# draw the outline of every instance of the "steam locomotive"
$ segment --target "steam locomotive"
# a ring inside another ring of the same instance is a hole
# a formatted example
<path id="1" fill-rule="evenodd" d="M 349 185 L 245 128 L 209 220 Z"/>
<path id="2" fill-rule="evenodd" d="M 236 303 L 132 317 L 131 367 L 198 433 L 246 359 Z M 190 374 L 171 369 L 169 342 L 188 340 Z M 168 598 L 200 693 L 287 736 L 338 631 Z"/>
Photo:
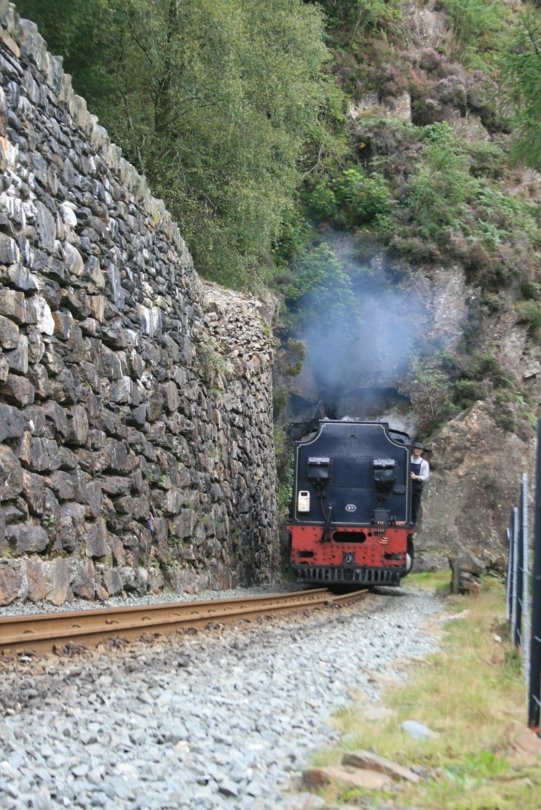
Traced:
<path id="1" fill-rule="evenodd" d="M 414 554 L 413 531 L 411 522 L 410 439 L 406 433 L 390 428 L 387 423 L 350 420 L 339 421 L 323 419 L 319 421 L 319 428 L 315 434 L 295 443 L 294 489 L 288 528 L 290 547 L 290 565 L 299 582 L 349 586 L 397 585 L 412 568 Z"/>

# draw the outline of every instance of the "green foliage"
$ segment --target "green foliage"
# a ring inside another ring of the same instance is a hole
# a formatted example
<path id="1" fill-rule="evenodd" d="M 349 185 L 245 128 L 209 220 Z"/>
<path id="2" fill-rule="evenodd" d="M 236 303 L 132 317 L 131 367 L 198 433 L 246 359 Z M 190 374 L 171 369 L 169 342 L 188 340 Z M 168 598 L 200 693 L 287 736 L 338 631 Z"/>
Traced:
<path id="1" fill-rule="evenodd" d="M 223 379 L 227 377 L 230 371 L 227 359 L 218 349 L 213 340 L 207 338 L 196 343 L 196 354 L 199 365 L 201 379 L 212 388 L 216 392 L 223 387 Z"/>
<path id="2" fill-rule="evenodd" d="M 336 261 L 334 255 L 328 246 L 322 245 L 309 252 L 302 254 L 294 264 L 294 271 L 290 283 L 285 290 L 285 298 L 290 304 L 292 309 L 296 308 L 301 300 L 316 287 L 321 284 L 327 273 L 329 265 L 334 266 Z"/>
<path id="3" fill-rule="evenodd" d="M 250 0 L 51 0 L 19 0 L 17 10 L 35 20 L 53 52 L 61 53 L 77 88 L 126 155 L 149 179 L 154 195 L 162 197 L 177 220 L 201 273 L 236 288 L 277 282 L 298 320 L 313 303 L 312 292 L 336 282 L 348 300 L 350 278 L 332 270 L 337 260 L 315 247 L 319 231 L 331 226 L 389 243 L 393 251 L 415 263 L 458 260 L 496 312 L 501 288 L 513 290 L 536 278 L 539 248 L 539 205 L 506 188 L 506 140 L 469 142 L 459 138 L 447 122 L 420 127 L 384 120 L 358 121 L 354 128 L 344 126 L 346 101 L 334 77 L 356 100 L 372 88 L 385 98 L 418 83 L 419 96 L 429 95 L 434 83 L 450 80 L 463 102 L 462 114 L 496 108 L 494 76 L 489 69 L 500 43 L 500 32 L 514 20 L 500 64 L 519 135 L 516 155 L 541 169 L 541 10 L 531 5 L 509 17 L 501 0 L 441 0 L 454 25 L 454 53 L 473 63 L 481 58 L 483 69 L 465 79 L 446 53 L 433 54 L 432 63 L 413 65 L 406 49 L 399 0 Z M 536 312 L 520 304 L 533 332 L 538 330 Z M 525 301 L 537 298 L 523 293 Z"/>
<path id="4" fill-rule="evenodd" d="M 471 162 L 470 170 L 474 177 L 482 177 L 496 179 L 501 179 L 503 176 L 507 158 L 503 149 L 499 146 L 490 142 L 480 141 L 467 144 L 466 146 Z"/>
<path id="5" fill-rule="evenodd" d="M 277 495 L 279 514 L 283 515 L 288 511 L 293 491 L 294 473 L 294 459 L 291 445 L 287 438 L 285 431 L 281 426 L 275 426 L 274 436 L 277 473 L 278 478 L 277 491 Z"/>
<path id="6" fill-rule="evenodd" d="M 398 33 L 400 29 L 401 12 L 399 0 L 318 0 L 318 4 L 323 8 L 327 15 L 331 27 L 339 30 L 343 38 L 351 42 L 359 35 L 369 34 Z"/>
<path id="7" fill-rule="evenodd" d="M 476 401 L 482 399 L 486 396 L 486 387 L 480 382 L 476 380 L 467 379 L 457 380 L 454 386 L 454 398 L 456 403 L 463 408 L 472 404 Z"/>
<path id="8" fill-rule="evenodd" d="M 381 173 L 374 172 L 368 175 L 359 163 L 333 175 L 329 175 L 317 181 L 307 196 L 308 210 L 313 217 L 330 220 L 336 225 L 347 230 L 363 225 L 371 227 L 382 228 L 386 225 L 392 206 L 392 196 L 388 183 Z"/>
<path id="9" fill-rule="evenodd" d="M 510 194 L 499 188 L 487 183 L 478 188 L 475 200 L 475 205 L 477 216 L 484 224 L 487 243 L 496 246 L 501 239 L 513 236 L 522 231 L 533 242 L 539 241 L 539 232 L 537 220 L 538 208 L 536 204 L 528 200 Z M 491 234 L 489 225 L 493 225 L 495 229 Z"/>
<path id="10" fill-rule="evenodd" d="M 501 30 L 505 14 L 505 5 L 503 0 L 443 0 L 443 4 L 451 17 L 453 25 L 455 55 L 459 55 L 475 64 L 483 64 L 478 54 L 494 50 L 497 36 Z"/>
<path id="11" fill-rule="evenodd" d="M 273 244 L 274 260 L 279 267 L 287 267 L 287 263 L 296 259 L 304 252 L 314 234 L 314 229 L 305 216 L 301 206 L 295 197 L 287 207 L 283 215 L 280 231 Z"/>
<path id="12" fill-rule="evenodd" d="M 351 326 L 352 320 L 357 309 L 355 296 L 350 278 L 341 265 L 331 247 L 326 244 L 322 244 L 301 257 L 296 264 L 292 282 L 286 290 L 286 294 L 291 310 L 296 312 L 296 322 L 302 321 L 308 314 L 311 320 L 317 320 L 319 331 L 335 330 L 337 324 L 343 324 L 343 328 L 347 331 L 347 325 Z"/>
<path id="13" fill-rule="evenodd" d="M 408 228 L 413 230 L 424 239 L 440 241 L 453 229 L 460 229 L 467 211 L 467 204 L 475 193 L 478 185 L 469 172 L 469 163 L 467 157 L 460 153 L 447 130 L 447 125 L 431 125 L 428 130 L 423 158 L 411 180 L 406 187 L 401 200 L 401 218 Z"/>
<path id="14" fill-rule="evenodd" d="M 344 171 L 337 188 L 337 193 L 341 214 L 340 219 L 346 228 L 365 223 L 369 224 L 382 222 L 389 213 L 391 205 L 391 195 L 387 182 L 381 174 L 373 173 L 367 177 L 360 166 L 355 166 Z"/>
<path id="15" fill-rule="evenodd" d="M 525 300 L 531 300 L 535 301 L 541 299 L 541 286 L 534 282 L 529 281 L 525 281 L 521 286 L 521 291 L 522 295 Z"/>
<path id="16" fill-rule="evenodd" d="M 514 110 L 515 142 L 515 156 L 537 170 L 541 170 L 541 10 L 534 5 L 527 4 L 522 12 L 515 15 L 516 23 L 509 36 L 501 57 L 500 64 L 509 102 Z"/>
<path id="17" fill-rule="evenodd" d="M 187 241 L 200 272 L 233 286 L 256 286 L 264 265 L 262 258 L 279 235 L 285 215 L 300 179 L 300 164 L 306 142 L 321 137 L 320 111 L 329 112 L 329 83 L 322 71 L 328 54 L 322 40 L 322 20 L 317 8 L 297 0 L 196 0 L 90 0 L 69 4 L 66 27 L 57 25 L 67 11 L 64 0 L 51 0 L 47 3 L 23 0 L 20 11 L 36 19 L 45 36 L 64 52 L 66 69 L 73 74 L 74 84 L 129 159 L 148 177 L 155 195 L 163 197 Z"/>
<path id="18" fill-rule="evenodd" d="M 541 335 L 541 305 L 538 301 L 530 300 L 526 300 L 522 301 L 517 301 L 515 307 L 518 317 L 519 322 L 522 323 L 527 324 L 528 330 L 532 335 L 537 336 Z"/>

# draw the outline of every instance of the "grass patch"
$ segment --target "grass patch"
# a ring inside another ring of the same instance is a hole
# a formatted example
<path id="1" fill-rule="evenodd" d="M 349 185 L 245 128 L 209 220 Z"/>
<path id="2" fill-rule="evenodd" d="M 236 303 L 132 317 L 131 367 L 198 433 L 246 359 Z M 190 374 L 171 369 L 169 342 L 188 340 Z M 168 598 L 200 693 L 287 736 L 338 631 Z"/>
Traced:
<path id="1" fill-rule="evenodd" d="M 364 696 L 335 718 L 342 738 L 340 745 L 318 754 L 315 764 L 321 766 L 339 763 L 344 752 L 363 748 L 415 770 L 424 778 L 417 784 L 396 783 L 392 791 L 341 790 L 339 784 L 332 784 L 319 793 L 330 804 L 348 803 L 368 808 L 427 808 L 441 810 L 536 810 L 541 806 L 541 755 L 525 751 L 516 745 L 517 735 L 535 736 L 526 729 L 527 705 L 526 690 L 518 654 L 508 639 L 504 588 L 500 582 L 487 579 L 477 597 L 448 596 L 444 604 L 450 620 L 443 623 L 443 639 L 440 651 L 424 660 L 410 664 L 410 675 L 407 684 L 385 688 L 380 704 L 369 704 Z M 418 742 L 400 729 L 405 720 L 416 720 L 438 733 L 436 738 Z M 416 586 L 443 589 L 442 574 L 419 574 L 411 577 Z M 373 708 L 380 711 L 380 719 L 374 719 Z"/>
<path id="2" fill-rule="evenodd" d="M 433 572 L 424 572 L 409 574 L 407 582 L 417 587 L 426 590 L 433 591 L 442 596 L 449 595 L 450 589 L 451 574 L 450 570 L 441 570 Z"/>

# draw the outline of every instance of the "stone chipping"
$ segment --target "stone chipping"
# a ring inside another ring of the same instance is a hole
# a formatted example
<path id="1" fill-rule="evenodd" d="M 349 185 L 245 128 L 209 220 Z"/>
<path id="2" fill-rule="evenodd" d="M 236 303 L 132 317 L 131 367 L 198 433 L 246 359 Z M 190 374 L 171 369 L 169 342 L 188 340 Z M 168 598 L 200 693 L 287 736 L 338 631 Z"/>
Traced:
<path id="1" fill-rule="evenodd" d="M 45 658 L 22 656 L 15 662 L 0 659 L 0 690 L 2 754 L 0 758 L 0 804 L 6 810 L 103 807 L 107 810 L 186 808 L 202 810 L 263 810 L 324 807 L 321 800 L 301 791 L 299 776 L 316 751 L 338 739 L 330 715 L 349 705 L 359 689 L 377 703 L 382 683 L 405 680 L 404 661 L 422 658 L 438 648 L 437 623 L 430 622 L 442 605 L 437 597 L 405 586 L 404 590 L 386 589 L 357 605 L 227 627 L 216 627 L 207 632 L 187 632 L 161 640 L 152 639 L 93 652 L 76 652 Z M 377 720 L 374 745 L 377 752 Z"/>

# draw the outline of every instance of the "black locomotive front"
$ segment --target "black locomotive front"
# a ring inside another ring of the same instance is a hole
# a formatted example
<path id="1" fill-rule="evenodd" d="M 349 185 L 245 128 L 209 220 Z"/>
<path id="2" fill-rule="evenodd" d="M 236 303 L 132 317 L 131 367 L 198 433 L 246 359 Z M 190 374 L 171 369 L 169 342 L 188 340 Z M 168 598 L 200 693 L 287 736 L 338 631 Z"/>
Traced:
<path id="1" fill-rule="evenodd" d="M 410 569 L 413 557 L 413 536 L 408 524 L 410 517 L 410 466 L 409 435 L 392 429 L 386 423 L 348 420 L 324 420 L 320 421 L 316 435 L 304 441 L 296 443 L 294 489 L 289 530 L 291 542 L 290 564 L 298 579 L 305 582 L 368 584 L 397 584 Z"/>

